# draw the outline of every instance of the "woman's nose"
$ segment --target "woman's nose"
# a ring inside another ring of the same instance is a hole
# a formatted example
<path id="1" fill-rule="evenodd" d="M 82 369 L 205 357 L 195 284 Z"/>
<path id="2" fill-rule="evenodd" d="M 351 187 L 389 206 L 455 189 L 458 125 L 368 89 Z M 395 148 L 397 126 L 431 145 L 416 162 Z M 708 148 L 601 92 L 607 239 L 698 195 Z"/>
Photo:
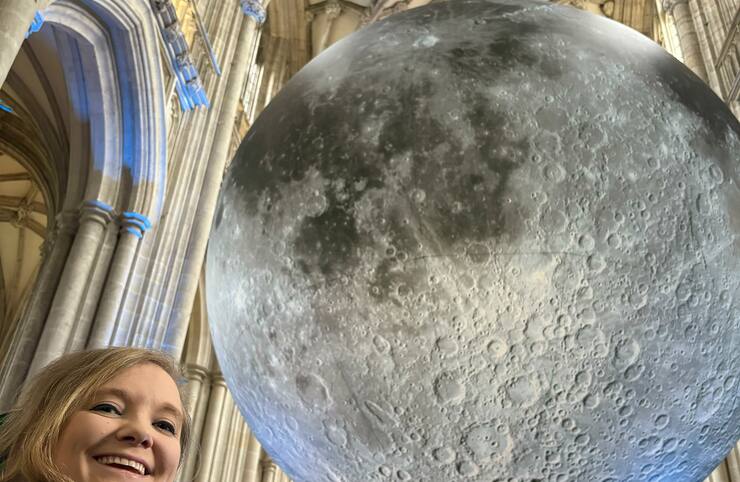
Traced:
<path id="1" fill-rule="evenodd" d="M 136 446 L 140 445 L 145 448 L 151 447 L 153 440 L 151 430 L 152 429 L 139 422 L 131 421 L 119 429 L 117 435 L 118 439 Z"/>

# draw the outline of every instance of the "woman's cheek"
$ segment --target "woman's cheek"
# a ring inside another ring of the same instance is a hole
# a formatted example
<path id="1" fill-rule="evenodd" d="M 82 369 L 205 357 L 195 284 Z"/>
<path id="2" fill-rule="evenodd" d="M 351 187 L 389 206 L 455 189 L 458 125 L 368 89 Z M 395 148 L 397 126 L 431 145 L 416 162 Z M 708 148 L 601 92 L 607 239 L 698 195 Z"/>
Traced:
<path id="1" fill-rule="evenodd" d="M 161 455 L 162 461 L 168 468 L 168 470 L 174 473 L 177 469 L 180 455 L 180 445 L 179 440 L 168 437 L 165 435 L 161 435 L 159 441 L 162 448 Z"/>
<path id="2" fill-rule="evenodd" d="M 101 438 L 105 437 L 114 433 L 117 427 L 117 422 L 113 419 L 106 418 L 102 417 L 96 417 L 89 426 L 91 427 L 91 431 L 97 438 Z"/>

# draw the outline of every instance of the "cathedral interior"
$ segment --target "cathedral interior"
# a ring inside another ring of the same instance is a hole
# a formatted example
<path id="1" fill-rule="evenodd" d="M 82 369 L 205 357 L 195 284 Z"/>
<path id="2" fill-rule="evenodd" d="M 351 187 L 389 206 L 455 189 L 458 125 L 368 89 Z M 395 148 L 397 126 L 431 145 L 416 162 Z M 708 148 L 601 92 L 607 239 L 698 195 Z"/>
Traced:
<path id="1" fill-rule="evenodd" d="M 180 360 L 186 373 L 189 410 L 193 417 L 194 443 L 177 480 L 205 482 L 282 482 L 290 479 L 262 448 L 243 419 L 225 381 L 212 347 L 205 293 L 205 262 L 209 236 L 224 172 L 253 123 L 282 88 L 304 65 L 346 36 L 386 17 L 425 5 L 427 0 L 257 0 L 2 0 L 0 8 L 0 222 L 0 412 L 8 411 L 24 381 L 63 353 L 108 345 L 148 347 L 165 350 Z M 553 2 L 612 19 L 651 39 L 684 64 L 714 92 L 736 116 L 740 116 L 740 0 L 558 0 Z M 706 480 L 712 482 L 740 482 L 740 443 Z"/>

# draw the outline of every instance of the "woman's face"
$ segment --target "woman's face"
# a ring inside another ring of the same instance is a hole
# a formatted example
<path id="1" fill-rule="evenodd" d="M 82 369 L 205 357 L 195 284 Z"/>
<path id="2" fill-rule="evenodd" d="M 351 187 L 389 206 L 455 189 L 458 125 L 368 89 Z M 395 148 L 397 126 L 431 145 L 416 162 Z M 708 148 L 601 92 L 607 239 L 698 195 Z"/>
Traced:
<path id="1" fill-rule="evenodd" d="M 183 410 L 176 384 L 164 370 L 155 364 L 143 363 L 124 370 L 100 388 L 89 403 L 71 415 L 63 429 L 53 453 L 53 461 L 62 472 L 76 482 L 123 481 L 172 482 L 176 475 L 180 454 L 180 433 L 183 421 Z"/>

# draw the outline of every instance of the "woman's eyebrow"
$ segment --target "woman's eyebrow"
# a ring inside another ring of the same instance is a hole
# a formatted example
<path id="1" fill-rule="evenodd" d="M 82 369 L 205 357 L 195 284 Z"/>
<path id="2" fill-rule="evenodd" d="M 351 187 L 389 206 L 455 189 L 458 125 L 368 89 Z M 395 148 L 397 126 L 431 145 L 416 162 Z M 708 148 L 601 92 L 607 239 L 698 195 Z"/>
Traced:
<path id="1" fill-rule="evenodd" d="M 109 387 L 111 388 L 102 388 L 96 392 L 96 398 L 105 395 L 111 395 L 127 402 L 131 402 L 131 398 L 128 393 L 124 390 L 117 388 Z M 171 413 L 181 424 L 184 420 L 184 415 L 180 409 L 170 403 L 165 402 L 158 407 L 160 411 Z"/>
<path id="2" fill-rule="evenodd" d="M 122 399 L 128 401 L 130 398 L 127 393 L 123 390 L 116 388 L 102 388 L 95 393 L 95 396 L 98 397 L 105 395 L 111 395 Z"/>
<path id="3" fill-rule="evenodd" d="M 160 406 L 160 411 L 167 412 L 171 414 L 176 418 L 178 422 L 183 423 L 184 417 L 181 410 L 169 403 L 165 403 Z"/>

